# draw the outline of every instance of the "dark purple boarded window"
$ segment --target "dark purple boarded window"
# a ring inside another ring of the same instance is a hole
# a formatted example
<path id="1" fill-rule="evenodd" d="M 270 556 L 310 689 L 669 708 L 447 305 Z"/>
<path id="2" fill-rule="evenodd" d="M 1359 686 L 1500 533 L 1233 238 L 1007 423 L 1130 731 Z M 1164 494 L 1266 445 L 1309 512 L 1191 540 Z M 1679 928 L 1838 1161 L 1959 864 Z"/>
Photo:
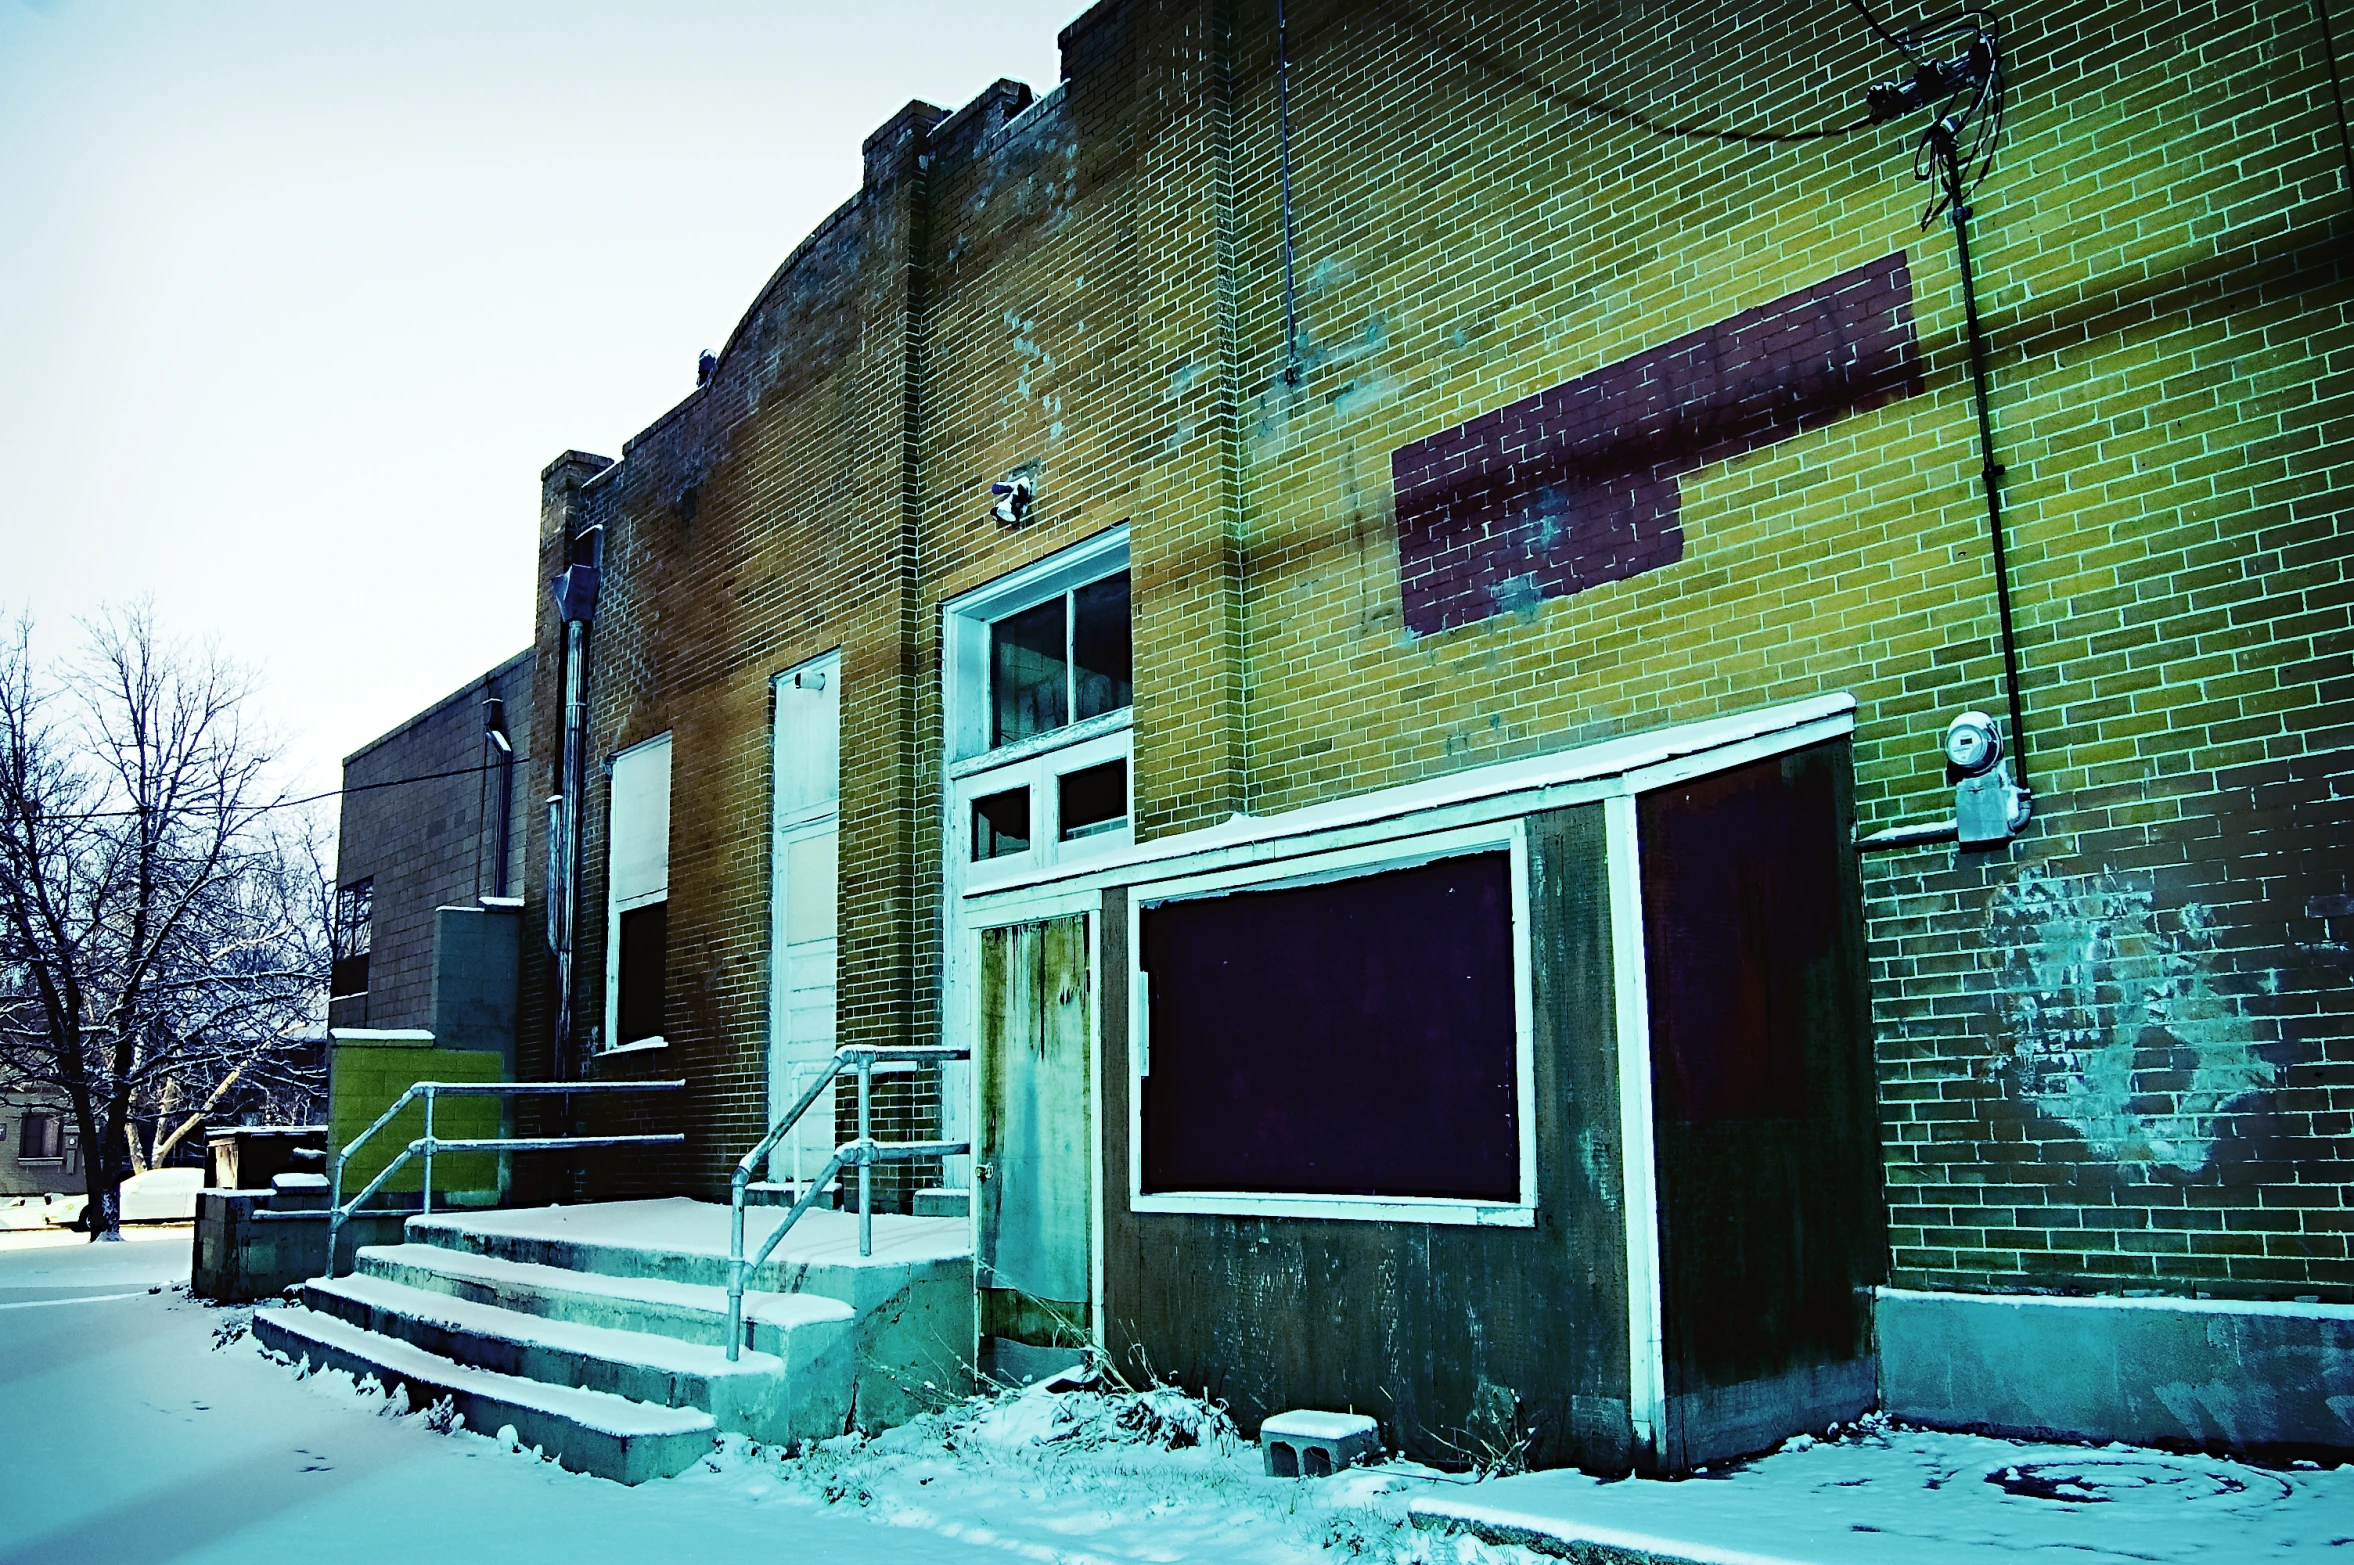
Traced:
<path id="1" fill-rule="evenodd" d="M 1642 795 L 1638 809 L 1656 1105 L 1660 1117 L 1692 1124 L 1751 1119 L 1798 1119 L 1807 1116 L 1806 1057 L 1809 982 L 1832 955 L 1841 884 L 1839 824 L 1830 771 L 1793 754 Z"/>
<path id="2" fill-rule="evenodd" d="M 1521 1195 L 1510 855 L 1496 851 L 1323 884 L 1156 903 L 1140 912 L 1140 949 L 1148 996 L 1149 1073 L 1141 1083 L 1142 1187 L 1146 1192 L 1337 1194 L 1514 1201 Z"/>

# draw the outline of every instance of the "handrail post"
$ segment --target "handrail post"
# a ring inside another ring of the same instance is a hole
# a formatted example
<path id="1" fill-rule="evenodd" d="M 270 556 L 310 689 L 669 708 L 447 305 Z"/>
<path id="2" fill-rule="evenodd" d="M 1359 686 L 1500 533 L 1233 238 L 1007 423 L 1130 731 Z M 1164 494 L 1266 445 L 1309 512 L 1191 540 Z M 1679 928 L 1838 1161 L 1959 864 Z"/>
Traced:
<path id="1" fill-rule="evenodd" d="M 744 1170 L 739 1168 L 732 1182 L 731 1202 L 727 1332 L 725 1341 L 726 1357 L 732 1362 L 738 1359 L 742 1334 L 742 1298 L 744 1290 L 744 1221 L 747 1181 Z"/>
<path id="2" fill-rule="evenodd" d="M 436 1083 L 429 1082 L 425 1084 L 424 1103 L 424 1148 L 422 1166 L 421 1215 L 431 1215 L 431 1193 L 435 1144 L 435 1121 Z"/>
<path id="3" fill-rule="evenodd" d="M 872 1256 L 871 1178 L 872 1164 L 868 1153 L 871 1149 L 871 1086 L 874 1055 L 869 1049 L 859 1054 L 858 1125 L 861 1150 L 858 1179 L 860 1218 L 859 1235 L 861 1257 Z"/>
<path id="4" fill-rule="evenodd" d="M 336 1254 L 343 1214 L 340 1193 L 342 1173 L 347 1149 L 330 1148 L 329 1166 L 331 1183 L 326 1262 L 324 1275 L 331 1280 L 336 1274 Z"/>

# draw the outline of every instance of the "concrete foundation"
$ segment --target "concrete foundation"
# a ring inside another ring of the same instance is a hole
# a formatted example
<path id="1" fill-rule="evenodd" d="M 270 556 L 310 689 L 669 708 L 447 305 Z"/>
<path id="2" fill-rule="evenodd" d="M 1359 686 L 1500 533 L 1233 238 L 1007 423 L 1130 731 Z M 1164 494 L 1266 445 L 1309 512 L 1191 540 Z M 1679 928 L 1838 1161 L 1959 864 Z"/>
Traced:
<path id="1" fill-rule="evenodd" d="M 1937 1428 L 2247 1454 L 2354 1456 L 2354 1306 L 2139 1298 L 1968 1294 L 1882 1289 L 1875 1304 L 1882 1408 L 1895 1417 Z"/>
<path id="2" fill-rule="evenodd" d="M 198 1297 L 222 1303 L 247 1302 L 270 1297 L 325 1271 L 328 1216 L 322 1200 L 275 1196 L 272 1190 L 205 1189 L 199 1192 L 193 1239 L 191 1288 Z M 344 1224 L 338 1242 L 343 1270 L 350 1270 L 359 1247 L 399 1242 L 402 1217 L 355 1216 Z"/>

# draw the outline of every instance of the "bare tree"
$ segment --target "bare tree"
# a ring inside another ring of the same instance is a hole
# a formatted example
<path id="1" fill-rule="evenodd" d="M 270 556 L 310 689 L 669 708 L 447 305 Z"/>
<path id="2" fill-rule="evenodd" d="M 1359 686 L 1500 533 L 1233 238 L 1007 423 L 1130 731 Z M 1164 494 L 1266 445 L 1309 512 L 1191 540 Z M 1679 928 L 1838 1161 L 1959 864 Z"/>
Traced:
<path id="1" fill-rule="evenodd" d="M 80 1134 L 93 1235 L 119 1238 L 119 1184 L 128 1171 L 165 1158 L 241 1082 L 261 1094 L 299 1092 L 324 1005 L 326 888 L 315 827 L 273 828 L 278 804 L 262 780 L 270 757 L 242 722 L 250 681 L 216 655 L 162 642 L 145 607 L 111 615 L 92 626 L 84 660 L 50 676 L 35 664 L 29 621 L 0 646 L 0 1082 L 63 1096 Z"/>

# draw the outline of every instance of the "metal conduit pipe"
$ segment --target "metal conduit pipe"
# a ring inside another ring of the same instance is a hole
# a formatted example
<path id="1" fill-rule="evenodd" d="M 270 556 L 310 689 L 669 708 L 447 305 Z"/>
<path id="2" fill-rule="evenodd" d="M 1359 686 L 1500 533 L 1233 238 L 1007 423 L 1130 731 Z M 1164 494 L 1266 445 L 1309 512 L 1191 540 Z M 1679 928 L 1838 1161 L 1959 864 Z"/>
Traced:
<path id="1" fill-rule="evenodd" d="M 1930 131 L 1945 186 L 1957 248 L 1981 458 L 1981 476 L 1986 502 L 2010 732 L 2013 780 L 2021 790 L 2031 793 L 2027 765 L 2028 747 L 2023 712 L 2000 489 L 2004 468 L 1996 459 L 1990 408 L 1987 350 L 1976 298 L 1969 235 L 1971 212 L 1958 149 L 1958 127 L 1945 118 Z"/>
<path id="2" fill-rule="evenodd" d="M 560 1080 L 576 1079 L 581 1073 L 573 1039 L 574 962 L 582 806 L 586 774 L 587 636 L 594 617 L 601 580 L 596 564 L 574 564 L 553 580 L 552 589 L 565 637 L 564 724 L 559 793 L 549 801 L 549 935 L 557 963 L 557 997 L 555 1027 L 551 1039 L 551 1075 Z M 571 1128 L 571 1099 L 564 1099 L 565 1128 Z"/>

